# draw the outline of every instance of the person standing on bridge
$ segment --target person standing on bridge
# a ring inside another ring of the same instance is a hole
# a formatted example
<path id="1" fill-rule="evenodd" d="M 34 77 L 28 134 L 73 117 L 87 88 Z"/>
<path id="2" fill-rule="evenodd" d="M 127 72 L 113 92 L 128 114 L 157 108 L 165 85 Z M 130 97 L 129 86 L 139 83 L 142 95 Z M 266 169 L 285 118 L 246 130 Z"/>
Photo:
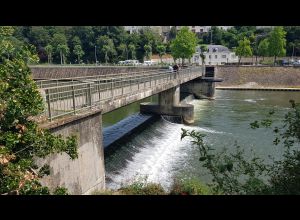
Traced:
<path id="1" fill-rule="evenodd" d="M 173 67 L 173 71 L 176 72 L 178 72 L 179 68 L 179 67 L 176 63 Z"/>

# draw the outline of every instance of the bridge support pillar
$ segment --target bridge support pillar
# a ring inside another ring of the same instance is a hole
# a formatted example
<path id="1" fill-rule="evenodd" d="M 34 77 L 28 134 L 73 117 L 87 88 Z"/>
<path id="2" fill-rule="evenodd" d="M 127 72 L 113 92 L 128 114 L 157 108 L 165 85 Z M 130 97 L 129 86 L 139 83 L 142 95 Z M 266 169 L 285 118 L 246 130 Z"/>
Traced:
<path id="1" fill-rule="evenodd" d="M 140 109 L 141 113 L 149 113 L 163 115 L 181 116 L 183 120 L 183 122 L 187 124 L 191 124 L 194 123 L 194 106 L 189 104 L 185 104 L 180 102 L 180 87 L 179 85 L 167 90 L 160 93 L 159 94 L 159 99 L 158 104 L 148 103 L 141 103 L 140 105 Z"/>
<path id="2" fill-rule="evenodd" d="M 49 156 L 44 159 L 37 159 L 37 163 L 40 165 L 47 164 L 50 166 L 50 175 L 45 177 L 41 180 L 42 184 L 47 186 L 52 189 L 58 186 L 67 187 L 69 194 L 90 194 L 96 190 L 101 190 L 105 189 L 105 179 L 104 156 L 102 136 L 102 118 L 101 111 L 98 111 L 84 115 L 80 115 L 72 116 L 70 119 L 56 120 L 55 124 L 51 123 L 43 127 L 49 129 L 52 134 L 60 134 L 65 137 L 76 134 L 78 143 L 78 158 L 72 161 L 66 153 L 58 154 L 54 154 Z"/>
<path id="3" fill-rule="evenodd" d="M 188 82 L 181 85 L 181 91 L 185 93 L 188 93 L 193 94 L 196 98 L 201 99 L 205 98 L 206 99 L 211 99 L 214 97 L 215 91 L 215 82 L 206 81 L 206 80 L 199 78 L 197 78 L 193 80 Z"/>

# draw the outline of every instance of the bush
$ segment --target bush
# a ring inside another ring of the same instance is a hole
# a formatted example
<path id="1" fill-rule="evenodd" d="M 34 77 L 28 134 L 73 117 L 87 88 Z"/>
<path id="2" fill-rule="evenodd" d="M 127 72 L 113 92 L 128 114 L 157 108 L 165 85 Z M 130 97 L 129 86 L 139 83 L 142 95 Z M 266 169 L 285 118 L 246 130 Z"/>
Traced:
<path id="1" fill-rule="evenodd" d="M 198 180 L 196 179 L 184 180 L 180 180 L 176 179 L 173 184 L 171 188 L 170 194 L 173 195 L 211 195 L 213 194 L 211 190 L 207 185 L 203 184 Z"/>
<path id="2" fill-rule="evenodd" d="M 128 186 L 124 187 L 120 189 L 119 190 L 122 195 L 165 195 L 167 194 L 163 188 L 160 184 L 153 183 L 149 183 L 145 184 L 140 182 L 136 182 Z"/>

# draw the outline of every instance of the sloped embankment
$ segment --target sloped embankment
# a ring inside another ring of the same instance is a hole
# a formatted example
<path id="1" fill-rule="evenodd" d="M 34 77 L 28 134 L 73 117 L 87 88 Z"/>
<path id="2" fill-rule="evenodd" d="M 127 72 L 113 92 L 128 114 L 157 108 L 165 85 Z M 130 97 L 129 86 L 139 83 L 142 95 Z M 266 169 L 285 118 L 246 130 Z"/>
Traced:
<path id="1" fill-rule="evenodd" d="M 216 77 L 219 78 L 223 78 L 224 81 L 216 84 L 216 87 L 238 87 L 253 88 L 272 87 L 277 88 L 275 87 L 286 88 L 300 88 L 300 67 L 278 67 L 246 66 L 234 67 L 230 66 L 217 66 Z"/>

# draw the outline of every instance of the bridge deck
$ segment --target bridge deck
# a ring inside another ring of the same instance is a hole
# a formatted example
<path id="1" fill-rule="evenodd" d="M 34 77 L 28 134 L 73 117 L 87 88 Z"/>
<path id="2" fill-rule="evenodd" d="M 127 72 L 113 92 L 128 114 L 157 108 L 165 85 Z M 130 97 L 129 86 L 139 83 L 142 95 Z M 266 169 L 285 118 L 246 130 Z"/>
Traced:
<path id="1" fill-rule="evenodd" d="M 66 115 L 79 113 L 79 111 L 88 110 L 96 106 L 103 110 L 103 113 L 113 110 L 117 107 L 120 107 L 138 100 L 152 95 L 185 82 L 201 76 L 201 68 L 191 68 L 183 69 L 176 73 L 168 71 L 154 71 L 130 75 L 128 74 L 101 76 L 82 77 L 59 79 L 37 81 L 37 83 L 44 95 L 47 107 L 47 109 L 44 114 L 49 120 Z M 143 94 L 139 96 L 138 94 Z"/>

